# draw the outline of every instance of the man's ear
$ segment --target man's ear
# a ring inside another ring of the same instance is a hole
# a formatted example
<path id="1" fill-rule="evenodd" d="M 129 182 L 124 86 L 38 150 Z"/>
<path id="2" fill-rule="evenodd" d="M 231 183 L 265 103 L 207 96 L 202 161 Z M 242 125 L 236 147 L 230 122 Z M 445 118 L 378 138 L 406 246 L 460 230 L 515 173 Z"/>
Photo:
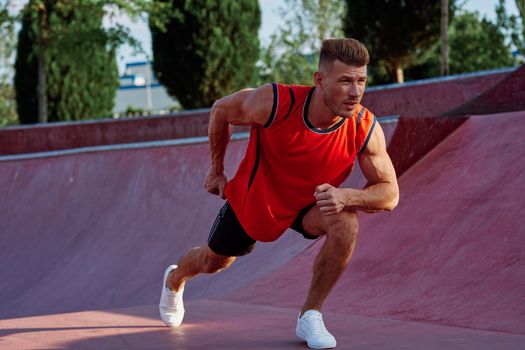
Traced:
<path id="1" fill-rule="evenodd" d="M 316 86 L 320 88 L 321 87 L 321 83 L 323 78 L 322 73 L 321 73 L 318 71 L 314 73 L 314 82 Z"/>

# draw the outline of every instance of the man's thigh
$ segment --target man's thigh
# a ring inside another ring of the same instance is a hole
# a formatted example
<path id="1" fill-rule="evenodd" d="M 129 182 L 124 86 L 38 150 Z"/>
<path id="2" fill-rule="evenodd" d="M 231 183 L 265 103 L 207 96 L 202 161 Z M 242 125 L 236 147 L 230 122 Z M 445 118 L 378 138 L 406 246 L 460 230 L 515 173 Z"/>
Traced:
<path id="1" fill-rule="evenodd" d="M 352 226 L 358 226 L 357 215 L 356 211 L 350 211 L 344 210 L 337 214 L 327 216 L 322 213 L 317 205 L 313 205 L 302 218 L 302 227 L 306 234 L 316 237 L 329 233 L 331 229 L 339 225 Z"/>

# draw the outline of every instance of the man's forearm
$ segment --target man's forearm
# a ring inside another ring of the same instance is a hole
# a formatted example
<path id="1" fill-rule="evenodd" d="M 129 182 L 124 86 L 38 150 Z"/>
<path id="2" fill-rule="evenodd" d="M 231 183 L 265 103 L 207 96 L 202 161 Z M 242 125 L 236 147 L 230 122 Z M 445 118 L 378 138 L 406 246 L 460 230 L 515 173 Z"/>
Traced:
<path id="1" fill-rule="evenodd" d="M 208 133 L 211 155 L 211 170 L 218 174 L 222 174 L 224 171 L 224 159 L 227 147 L 231 134 L 229 124 L 224 114 L 224 110 L 216 103 L 212 108 L 210 112 L 210 119 Z"/>
<path id="2" fill-rule="evenodd" d="M 379 183 L 370 186 L 362 190 L 347 188 L 342 189 L 344 194 L 345 209 L 352 210 L 357 210 L 369 212 L 391 211 L 397 206 L 399 197 L 397 185 L 389 183 Z"/>

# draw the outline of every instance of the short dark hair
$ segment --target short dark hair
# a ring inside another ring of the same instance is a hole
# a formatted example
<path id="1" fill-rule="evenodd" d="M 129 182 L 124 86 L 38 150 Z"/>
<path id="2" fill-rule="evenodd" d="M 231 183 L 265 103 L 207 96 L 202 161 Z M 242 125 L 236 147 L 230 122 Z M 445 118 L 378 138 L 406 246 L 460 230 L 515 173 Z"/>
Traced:
<path id="1" fill-rule="evenodd" d="M 338 60 L 350 66 L 354 66 L 358 67 L 366 65 L 369 63 L 369 54 L 367 48 L 361 43 L 358 40 L 350 38 L 344 38 L 342 39 L 327 39 L 323 40 L 319 61 L 319 65 L 326 63 L 330 63 L 336 60 Z"/>

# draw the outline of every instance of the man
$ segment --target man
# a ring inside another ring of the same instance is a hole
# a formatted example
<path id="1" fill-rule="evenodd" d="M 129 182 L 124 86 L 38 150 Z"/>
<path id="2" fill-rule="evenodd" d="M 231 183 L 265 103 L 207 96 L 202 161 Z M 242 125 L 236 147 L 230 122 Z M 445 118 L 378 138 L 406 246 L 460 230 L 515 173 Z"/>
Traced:
<path id="1" fill-rule="evenodd" d="M 307 342 L 309 347 L 319 349 L 336 347 L 336 340 L 325 328 L 320 311 L 324 301 L 346 266 L 353 252 L 358 231 L 357 210 L 370 212 L 392 210 L 397 204 L 399 195 L 395 171 L 386 150 L 384 135 L 373 114 L 360 104 L 365 88 L 369 58 L 367 49 L 355 39 L 328 39 L 323 42 L 318 70 L 314 76 L 315 86 L 287 86 L 279 84 L 267 84 L 254 89 L 245 89 L 216 101 L 210 112 L 209 136 L 211 151 L 211 166 L 205 181 L 205 188 L 210 192 L 228 200 L 217 216 L 209 236 L 208 245 L 192 249 L 175 265 L 169 266 L 165 273 L 160 304 L 161 319 L 170 326 L 180 326 L 184 313 L 182 295 L 186 281 L 199 273 L 215 273 L 230 266 L 237 257 L 247 254 L 252 250 L 256 241 L 274 241 L 290 226 L 310 240 L 323 236 L 327 238 L 315 261 L 310 289 L 297 321 L 296 334 Z M 250 139 L 245 157 L 232 180 L 228 182 L 224 174 L 223 162 L 230 135 L 230 125 L 252 125 Z M 356 157 L 370 185 L 365 189 L 338 188 L 352 170 Z"/>

